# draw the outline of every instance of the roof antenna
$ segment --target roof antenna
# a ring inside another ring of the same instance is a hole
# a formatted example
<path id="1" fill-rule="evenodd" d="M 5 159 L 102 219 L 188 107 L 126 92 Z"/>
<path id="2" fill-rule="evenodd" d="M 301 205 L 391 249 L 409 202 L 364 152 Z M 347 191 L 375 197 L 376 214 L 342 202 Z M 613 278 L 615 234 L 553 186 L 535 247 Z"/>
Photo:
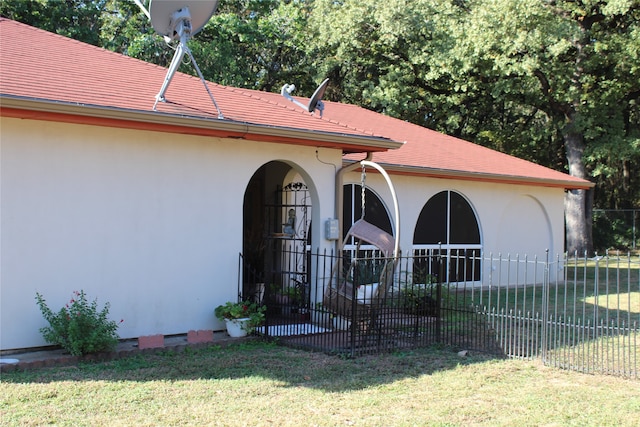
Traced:
<path id="1" fill-rule="evenodd" d="M 165 93 L 185 54 L 188 55 L 218 113 L 218 119 L 224 118 L 187 44 L 188 40 L 203 28 L 210 19 L 217 7 L 219 0 L 151 0 L 148 11 L 141 0 L 133 0 L 150 20 L 153 27 L 159 34 L 163 36 L 166 42 L 179 41 L 160 92 L 156 96 L 153 108 L 155 112 L 158 101 L 166 102 Z"/>
<path id="2" fill-rule="evenodd" d="M 307 106 L 303 104 L 292 97 L 291 94 L 296 88 L 294 84 L 286 84 L 282 87 L 281 91 L 281 95 L 287 99 L 310 113 L 314 113 L 316 109 L 320 111 L 320 117 L 322 118 L 324 108 L 324 104 L 321 100 L 323 96 L 329 81 L 328 77 L 321 83 L 315 91 Z"/>

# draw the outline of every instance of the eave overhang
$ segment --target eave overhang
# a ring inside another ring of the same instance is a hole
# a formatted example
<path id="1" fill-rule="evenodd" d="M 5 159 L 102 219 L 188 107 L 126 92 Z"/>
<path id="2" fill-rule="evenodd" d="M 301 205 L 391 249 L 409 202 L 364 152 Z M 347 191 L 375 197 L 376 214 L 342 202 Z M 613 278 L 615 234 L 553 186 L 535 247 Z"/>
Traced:
<path id="1" fill-rule="evenodd" d="M 530 177 L 526 176 L 505 175 L 454 170 L 449 170 L 425 167 L 406 166 L 402 165 L 379 163 L 389 174 L 411 176 L 415 176 L 445 179 L 454 179 L 466 181 L 485 182 L 507 184 L 527 185 L 544 187 L 561 188 L 567 190 L 576 190 L 593 188 L 595 184 L 585 180 L 568 180 Z M 344 165 L 355 163 L 354 161 L 348 160 L 343 162 Z"/>
<path id="2" fill-rule="evenodd" d="M 153 111 L 143 111 L 83 104 L 76 104 L 42 99 L 21 97 L 13 95 L 0 94 L 0 116 L 16 118 L 121 128 L 224 138 L 243 139 L 257 141 L 290 144 L 339 149 L 345 153 L 369 151 L 376 152 L 400 148 L 403 143 L 380 137 L 308 130 L 259 124 L 222 119 L 170 114 Z"/>

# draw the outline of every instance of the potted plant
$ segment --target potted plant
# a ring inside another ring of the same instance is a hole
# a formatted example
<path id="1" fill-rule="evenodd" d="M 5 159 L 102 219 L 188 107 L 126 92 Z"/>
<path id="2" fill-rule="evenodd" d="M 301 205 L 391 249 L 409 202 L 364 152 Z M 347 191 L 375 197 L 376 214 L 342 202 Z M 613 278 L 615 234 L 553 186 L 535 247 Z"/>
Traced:
<path id="1" fill-rule="evenodd" d="M 224 320 L 225 322 L 228 334 L 232 337 L 240 337 L 245 336 L 254 330 L 258 326 L 264 322 L 265 316 L 266 306 L 261 306 L 256 303 L 247 301 L 239 302 L 228 302 L 217 307 L 214 312 L 216 317 L 220 320 Z"/>

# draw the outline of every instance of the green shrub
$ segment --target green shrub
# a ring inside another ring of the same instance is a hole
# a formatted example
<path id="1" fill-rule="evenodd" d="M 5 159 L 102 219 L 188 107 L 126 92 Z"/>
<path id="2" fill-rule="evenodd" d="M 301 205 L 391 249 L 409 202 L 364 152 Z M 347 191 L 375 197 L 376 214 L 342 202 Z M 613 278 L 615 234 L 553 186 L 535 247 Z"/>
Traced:
<path id="1" fill-rule="evenodd" d="M 36 293 L 36 300 L 42 314 L 50 326 L 40 328 L 40 332 L 47 343 L 59 345 L 73 355 L 78 356 L 86 354 L 113 350 L 117 344 L 119 338 L 116 331 L 122 320 L 118 323 L 108 319 L 109 303 L 106 303 L 102 310 L 98 311 L 97 299 L 90 303 L 87 301 L 86 294 L 82 291 L 74 291 L 72 299 L 55 314 L 47 305 L 41 294 Z"/>

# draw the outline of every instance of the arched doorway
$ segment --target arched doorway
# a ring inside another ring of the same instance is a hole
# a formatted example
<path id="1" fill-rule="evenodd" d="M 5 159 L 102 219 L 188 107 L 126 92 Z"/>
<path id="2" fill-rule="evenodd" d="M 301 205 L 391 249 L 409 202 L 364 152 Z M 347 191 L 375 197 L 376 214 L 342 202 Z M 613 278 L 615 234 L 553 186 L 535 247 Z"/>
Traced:
<path id="1" fill-rule="evenodd" d="M 299 308 L 307 305 L 309 283 L 308 248 L 311 242 L 311 199 L 308 187 L 299 173 L 290 165 L 284 162 L 274 161 L 261 166 L 254 174 L 247 185 L 244 197 L 243 216 L 243 250 L 241 258 L 241 297 L 265 303 L 271 309 L 286 305 L 294 305 Z"/>
<path id="2" fill-rule="evenodd" d="M 444 256 L 446 263 L 442 280 L 447 283 L 460 282 L 470 282 L 480 280 L 481 268 L 481 238 L 479 224 L 475 213 L 471 205 L 461 194 L 454 191 L 442 191 L 429 199 L 421 211 L 414 231 L 413 244 L 414 258 L 424 260 L 420 265 L 414 265 L 414 271 L 421 271 L 427 274 L 434 275 L 439 273 L 435 266 L 435 256 Z"/>

